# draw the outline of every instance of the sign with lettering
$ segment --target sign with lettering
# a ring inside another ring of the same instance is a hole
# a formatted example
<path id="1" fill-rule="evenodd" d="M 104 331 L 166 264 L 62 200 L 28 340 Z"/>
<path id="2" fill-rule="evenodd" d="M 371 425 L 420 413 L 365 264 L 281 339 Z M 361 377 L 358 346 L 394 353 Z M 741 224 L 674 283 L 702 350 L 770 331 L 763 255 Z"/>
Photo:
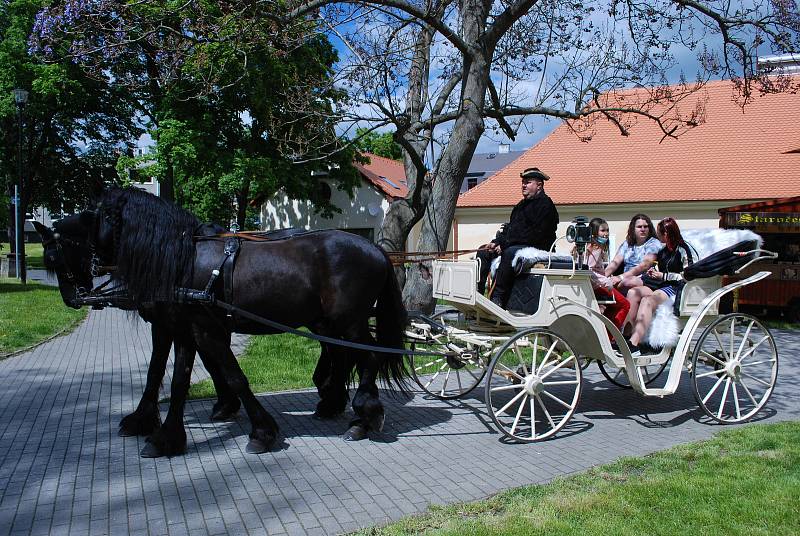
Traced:
<path id="1" fill-rule="evenodd" d="M 794 228 L 800 230 L 800 213 L 760 212 L 732 212 L 725 214 L 725 222 L 727 227 L 752 228 L 775 227 L 784 228 L 788 230 Z"/>

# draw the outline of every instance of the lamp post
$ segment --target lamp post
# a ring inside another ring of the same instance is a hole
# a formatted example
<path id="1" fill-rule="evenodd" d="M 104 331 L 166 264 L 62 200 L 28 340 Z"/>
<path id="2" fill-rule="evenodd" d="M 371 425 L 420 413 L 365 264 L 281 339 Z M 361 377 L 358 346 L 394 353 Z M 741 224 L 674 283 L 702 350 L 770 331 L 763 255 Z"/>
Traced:
<path id="1" fill-rule="evenodd" d="M 15 213 L 16 273 L 22 284 L 26 284 L 26 271 L 24 237 L 24 226 L 25 218 L 24 209 L 22 202 L 24 189 L 23 170 L 23 111 L 28 99 L 28 91 L 21 89 L 14 89 L 13 92 L 18 114 L 18 182 L 15 188 Z"/>

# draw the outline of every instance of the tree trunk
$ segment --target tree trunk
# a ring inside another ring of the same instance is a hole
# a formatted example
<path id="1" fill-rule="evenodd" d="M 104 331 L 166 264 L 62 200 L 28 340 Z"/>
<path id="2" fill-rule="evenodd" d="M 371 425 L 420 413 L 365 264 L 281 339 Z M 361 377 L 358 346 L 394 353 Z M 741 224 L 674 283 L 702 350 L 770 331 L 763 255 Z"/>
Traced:
<path id="1" fill-rule="evenodd" d="M 237 192 L 236 196 L 237 198 L 237 207 L 236 222 L 240 230 L 244 231 L 245 229 L 247 204 L 249 200 L 249 181 L 246 180 L 244 185 L 241 191 Z"/>
<path id="2" fill-rule="evenodd" d="M 488 63 L 483 57 L 478 56 L 473 58 L 465 70 L 465 81 L 462 92 L 462 110 L 454 125 L 450 140 L 443 152 L 434 179 L 433 190 L 424 216 L 420 239 L 417 250 L 431 252 L 446 250 L 461 183 L 468 169 L 470 161 L 485 127 L 481 113 L 488 85 L 489 70 Z M 403 300 L 408 310 L 418 310 L 428 313 L 434 312 L 435 302 L 432 293 L 432 261 L 414 263 L 408 270 L 406 282 L 403 291 Z"/>
<path id="3" fill-rule="evenodd" d="M 159 186 L 159 197 L 165 200 L 173 203 L 175 202 L 174 179 L 174 168 L 170 158 L 166 157 L 167 164 L 165 167 L 165 175 Z"/>

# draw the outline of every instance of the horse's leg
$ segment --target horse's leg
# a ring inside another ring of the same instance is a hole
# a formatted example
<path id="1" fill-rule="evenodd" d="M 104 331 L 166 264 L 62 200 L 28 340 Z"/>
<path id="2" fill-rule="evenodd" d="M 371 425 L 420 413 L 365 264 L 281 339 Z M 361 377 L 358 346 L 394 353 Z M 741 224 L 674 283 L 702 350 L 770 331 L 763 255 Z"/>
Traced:
<path id="1" fill-rule="evenodd" d="M 261 453 L 266 451 L 271 447 L 278 435 L 278 426 L 275 420 L 263 407 L 250 390 L 249 383 L 229 347 L 224 342 L 224 338 L 219 336 L 220 326 L 213 324 L 208 325 L 196 325 L 193 330 L 198 346 L 204 348 L 207 356 L 216 359 L 220 371 L 227 384 L 242 402 L 252 425 L 252 430 L 249 436 L 250 440 L 246 448 L 248 453 Z"/>
<path id="2" fill-rule="evenodd" d="M 158 407 L 158 396 L 161 382 L 164 376 L 170 348 L 172 344 L 172 335 L 168 327 L 162 323 L 152 322 L 151 327 L 152 351 L 147 374 L 146 386 L 136 410 L 122 419 L 119 425 L 119 436 L 149 435 L 161 425 L 160 414 Z"/>
<path id="3" fill-rule="evenodd" d="M 342 361 L 347 355 L 339 349 L 321 342 L 321 354 L 313 375 L 313 381 L 317 388 L 320 399 L 317 405 L 313 418 L 322 420 L 335 418 L 345 411 L 349 396 L 347 387 L 348 377 L 352 368 L 352 363 Z"/>
<path id="4" fill-rule="evenodd" d="M 238 412 L 241 404 L 236 394 L 230 387 L 223 376 L 222 372 L 213 356 L 206 355 L 207 350 L 205 346 L 197 346 L 198 354 L 202 362 L 211 377 L 217 394 L 217 401 L 212 408 L 211 421 L 226 421 L 233 420 Z M 230 347 L 230 333 L 226 333 L 223 338 L 224 345 Z"/>
<path id="5" fill-rule="evenodd" d="M 174 326 L 174 339 L 175 357 L 170 396 L 169 409 L 163 425 L 159 428 L 148 438 L 148 442 L 139 454 L 143 457 L 151 457 L 170 456 L 184 453 L 186 448 L 186 433 L 184 428 L 183 415 L 185 402 L 189 386 L 196 350 L 196 344 L 188 325 L 182 323 Z"/>
<path id="6" fill-rule="evenodd" d="M 371 430 L 382 431 L 385 417 L 384 407 L 379 400 L 377 382 L 379 356 L 372 352 L 362 351 L 355 351 L 359 376 L 359 384 L 352 402 L 352 406 L 357 418 L 353 421 L 343 437 L 347 441 L 356 441 L 365 439 Z M 366 325 L 358 329 L 359 337 L 352 339 L 361 342 L 374 343 Z"/>

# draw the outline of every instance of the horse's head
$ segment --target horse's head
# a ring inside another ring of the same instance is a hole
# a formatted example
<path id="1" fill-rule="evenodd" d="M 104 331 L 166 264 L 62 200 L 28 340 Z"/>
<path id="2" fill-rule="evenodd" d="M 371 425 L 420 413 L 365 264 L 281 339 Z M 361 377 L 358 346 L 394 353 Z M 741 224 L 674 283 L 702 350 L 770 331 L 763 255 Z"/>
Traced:
<path id="1" fill-rule="evenodd" d="M 93 287 L 92 268 L 92 256 L 87 238 L 89 229 L 85 226 L 86 216 L 82 214 L 67 217 L 55 222 L 52 229 L 34 221 L 34 226 L 42 238 L 44 263 L 47 270 L 56 274 L 63 301 L 68 307 L 81 308 L 79 297 L 87 293 Z"/>

